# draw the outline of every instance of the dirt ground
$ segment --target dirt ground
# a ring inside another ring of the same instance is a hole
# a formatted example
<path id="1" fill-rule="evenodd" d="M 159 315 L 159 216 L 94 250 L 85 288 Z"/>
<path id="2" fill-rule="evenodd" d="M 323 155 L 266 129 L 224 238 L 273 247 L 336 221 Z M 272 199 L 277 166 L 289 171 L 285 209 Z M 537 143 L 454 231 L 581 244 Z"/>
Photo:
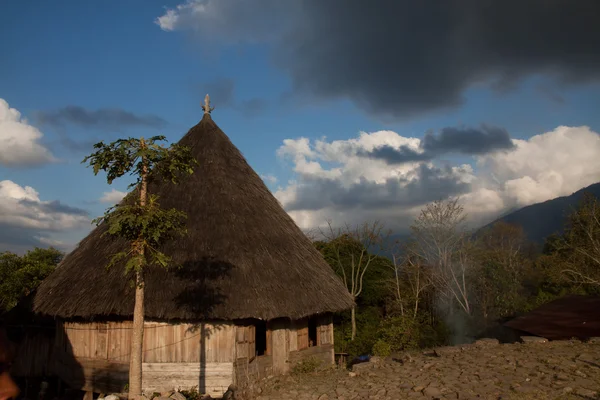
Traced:
<path id="1" fill-rule="evenodd" d="M 576 340 L 547 342 L 538 338 L 530 338 L 531 342 L 510 344 L 499 344 L 496 340 L 486 339 L 467 346 L 441 348 L 419 353 L 408 353 L 385 359 L 373 358 L 371 362 L 355 365 L 352 371 L 336 369 L 271 378 L 259 383 L 255 391 L 255 400 L 316 399 L 320 400 L 335 399 L 341 400 L 360 399 L 427 399 L 600 399 L 600 339 L 593 339 L 584 343 Z"/>

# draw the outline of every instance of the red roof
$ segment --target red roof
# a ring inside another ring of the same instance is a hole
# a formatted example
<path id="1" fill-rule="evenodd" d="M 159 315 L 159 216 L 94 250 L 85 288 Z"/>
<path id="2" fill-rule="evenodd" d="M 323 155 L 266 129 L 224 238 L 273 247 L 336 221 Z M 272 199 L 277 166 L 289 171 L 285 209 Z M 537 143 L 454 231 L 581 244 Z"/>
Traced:
<path id="1" fill-rule="evenodd" d="M 504 323 L 507 327 L 552 340 L 557 340 L 574 338 L 585 339 L 592 337 L 600 337 L 600 296 L 569 296 L 548 303 L 526 314 Z"/>

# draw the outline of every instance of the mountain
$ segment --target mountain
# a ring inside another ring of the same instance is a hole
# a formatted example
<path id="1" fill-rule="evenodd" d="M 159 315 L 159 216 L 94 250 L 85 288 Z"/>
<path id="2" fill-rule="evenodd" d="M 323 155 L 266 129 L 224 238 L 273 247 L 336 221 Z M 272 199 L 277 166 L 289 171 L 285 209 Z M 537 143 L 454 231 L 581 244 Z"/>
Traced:
<path id="1" fill-rule="evenodd" d="M 600 198 L 600 183 L 596 183 L 580 190 L 568 196 L 560 197 L 540 203 L 531 205 L 505 215 L 478 230 L 478 233 L 484 230 L 499 221 L 522 226 L 527 238 L 534 243 L 542 245 L 546 237 L 554 233 L 562 233 L 567 216 L 576 208 L 586 192 L 590 193 L 599 198 Z"/>

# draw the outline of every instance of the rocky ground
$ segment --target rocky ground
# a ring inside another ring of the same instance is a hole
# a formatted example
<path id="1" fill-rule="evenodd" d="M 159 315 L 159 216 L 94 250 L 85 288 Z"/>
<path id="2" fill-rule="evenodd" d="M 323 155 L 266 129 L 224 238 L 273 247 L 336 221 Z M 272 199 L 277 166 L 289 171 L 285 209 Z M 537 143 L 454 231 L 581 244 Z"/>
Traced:
<path id="1" fill-rule="evenodd" d="M 494 340 L 486 339 L 467 346 L 441 348 L 421 353 L 405 354 L 355 365 L 351 371 L 337 369 L 312 373 L 296 373 L 281 377 L 274 377 L 261 382 L 255 390 L 255 400 L 316 399 L 320 400 L 381 399 L 538 399 L 600 399 L 600 338 L 583 343 L 579 341 L 558 341 L 550 342 L 536 338 L 525 339 L 527 343 L 499 344 Z"/>

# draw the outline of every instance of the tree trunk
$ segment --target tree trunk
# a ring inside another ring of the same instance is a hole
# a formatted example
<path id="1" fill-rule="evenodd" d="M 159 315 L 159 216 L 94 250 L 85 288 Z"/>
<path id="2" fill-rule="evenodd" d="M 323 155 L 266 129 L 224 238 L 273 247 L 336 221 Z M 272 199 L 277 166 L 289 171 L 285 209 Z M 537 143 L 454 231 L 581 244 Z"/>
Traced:
<path id="1" fill-rule="evenodd" d="M 418 292 L 415 301 L 415 303 L 413 311 L 413 319 L 417 319 L 416 318 L 418 312 L 419 302 L 419 295 Z"/>
<path id="2" fill-rule="evenodd" d="M 144 318 L 144 277 L 143 272 L 145 252 L 144 245 L 138 243 L 138 247 L 137 251 L 140 258 L 140 265 L 137 266 L 135 288 L 135 297 L 132 332 L 131 343 L 131 349 L 129 375 L 129 386 L 128 399 L 140 399 L 142 395 L 142 372 L 143 350 Z M 144 159 L 142 161 L 143 165 L 141 174 L 140 197 L 140 206 L 145 207 L 147 199 L 147 177 L 148 169 Z M 142 149 L 145 145 L 143 138 L 141 142 Z"/>
<path id="3" fill-rule="evenodd" d="M 357 331 L 356 322 L 356 307 L 354 304 L 351 309 L 351 330 L 352 328 L 351 335 L 351 340 L 353 341 L 355 339 Z"/>
<path id="4" fill-rule="evenodd" d="M 138 270 L 136 274 L 135 303 L 134 309 L 131 345 L 131 353 L 129 373 L 129 386 L 128 399 L 139 399 L 142 394 L 142 368 L 143 346 L 144 320 L 144 280 L 142 270 Z"/>

